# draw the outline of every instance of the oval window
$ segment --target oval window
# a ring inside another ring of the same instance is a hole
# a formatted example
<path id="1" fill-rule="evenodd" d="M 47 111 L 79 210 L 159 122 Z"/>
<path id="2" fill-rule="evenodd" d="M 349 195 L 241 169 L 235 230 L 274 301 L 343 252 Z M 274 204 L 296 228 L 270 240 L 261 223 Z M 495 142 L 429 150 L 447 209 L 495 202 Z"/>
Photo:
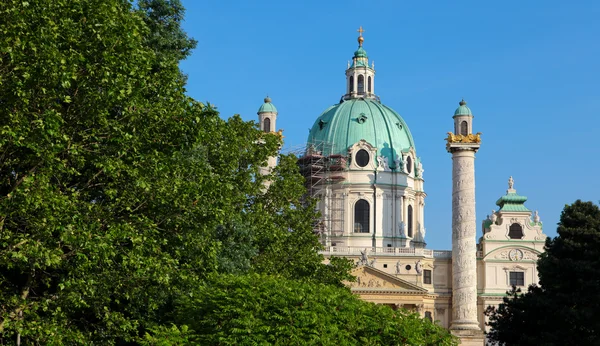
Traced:
<path id="1" fill-rule="evenodd" d="M 362 149 L 360 150 L 359 150 L 355 156 L 357 165 L 360 167 L 364 167 L 367 166 L 370 160 L 370 156 L 368 152 L 366 150 Z"/>
<path id="2" fill-rule="evenodd" d="M 412 171 L 412 166 L 413 166 L 411 157 L 409 155 L 407 158 L 407 166 L 406 164 L 407 169 L 407 173 L 410 174 Z"/>

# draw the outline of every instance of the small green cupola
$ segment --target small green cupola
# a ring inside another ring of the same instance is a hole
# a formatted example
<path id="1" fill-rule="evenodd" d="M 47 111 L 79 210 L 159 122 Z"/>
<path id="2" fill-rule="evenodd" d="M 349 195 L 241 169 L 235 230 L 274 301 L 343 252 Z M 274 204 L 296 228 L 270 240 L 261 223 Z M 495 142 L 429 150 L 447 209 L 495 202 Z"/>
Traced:
<path id="1" fill-rule="evenodd" d="M 512 176 L 511 175 L 508 182 L 509 188 L 506 194 L 497 200 L 496 205 L 500 207 L 499 211 L 504 212 L 525 212 L 529 213 L 532 212 L 523 205 L 527 201 L 527 197 L 525 196 L 518 195 L 516 191 L 513 187 L 514 183 Z"/>
<path id="2" fill-rule="evenodd" d="M 257 113 L 277 113 L 277 110 L 273 103 L 272 104 L 271 99 L 268 95 L 266 98 L 265 96 L 264 102 L 260 107 Z"/>
<path id="3" fill-rule="evenodd" d="M 369 64 L 368 57 L 367 53 L 363 47 L 364 37 L 363 38 L 362 34 L 364 31 L 361 26 L 358 30 L 359 34 L 359 36 L 357 40 L 359 45 L 358 49 L 354 52 L 354 56 L 353 56 L 351 68 L 362 66 L 363 67 L 368 67 Z"/>
<path id="4" fill-rule="evenodd" d="M 472 126 L 473 117 L 472 113 L 470 109 L 467 105 L 467 103 L 463 98 L 459 103 L 459 107 L 455 110 L 453 118 L 454 119 L 455 129 L 454 134 L 459 135 L 466 136 L 473 133 Z"/>
<path id="5" fill-rule="evenodd" d="M 368 58 L 367 53 L 361 45 L 354 53 L 354 58 Z"/>
<path id="6" fill-rule="evenodd" d="M 257 113 L 259 117 L 259 125 L 261 129 L 265 132 L 275 132 L 276 124 L 277 117 L 278 113 L 276 108 L 271 101 L 271 98 L 268 96 L 264 98 L 264 103 L 260 107 Z"/>
<path id="7" fill-rule="evenodd" d="M 463 99 L 459 102 L 459 106 L 455 111 L 454 115 L 457 116 L 472 116 L 471 110 L 470 109 L 467 105 L 467 102 Z"/>

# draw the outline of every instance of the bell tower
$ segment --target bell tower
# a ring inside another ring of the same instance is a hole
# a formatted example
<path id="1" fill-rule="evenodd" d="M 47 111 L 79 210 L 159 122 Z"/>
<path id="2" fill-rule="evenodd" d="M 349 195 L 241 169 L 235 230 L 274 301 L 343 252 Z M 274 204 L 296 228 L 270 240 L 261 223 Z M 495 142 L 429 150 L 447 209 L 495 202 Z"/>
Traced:
<path id="1" fill-rule="evenodd" d="M 271 99 L 268 95 L 264 100 L 264 102 L 259 109 L 257 113 L 258 114 L 260 129 L 264 132 L 270 133 L 274 133 L 276 128 L 276 122 L 278 113 L 276 108 L 272 102 L 271 104 Z M 272 169 L 276 166 L 277 162 L 277 157 L 273 156 L 268 158 L 267 166 L 260 168 L 260 174 L 269 174 Z"/>

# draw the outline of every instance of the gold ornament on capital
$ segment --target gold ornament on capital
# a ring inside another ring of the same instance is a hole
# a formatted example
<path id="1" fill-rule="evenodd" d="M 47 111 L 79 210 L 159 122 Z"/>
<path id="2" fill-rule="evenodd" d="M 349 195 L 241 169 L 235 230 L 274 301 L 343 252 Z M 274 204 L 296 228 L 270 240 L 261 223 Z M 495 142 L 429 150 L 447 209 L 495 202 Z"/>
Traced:
<path id="1" fill-rule="evenodd" d="M 453 132 L 448 132 L 448 136 L 446 140 L 448 144 L 453 143 L 477 143 L 475 144 L 481 143 L 481 132 L 475 133 L 477 134 L 458 135 L 451 133 Z"/>

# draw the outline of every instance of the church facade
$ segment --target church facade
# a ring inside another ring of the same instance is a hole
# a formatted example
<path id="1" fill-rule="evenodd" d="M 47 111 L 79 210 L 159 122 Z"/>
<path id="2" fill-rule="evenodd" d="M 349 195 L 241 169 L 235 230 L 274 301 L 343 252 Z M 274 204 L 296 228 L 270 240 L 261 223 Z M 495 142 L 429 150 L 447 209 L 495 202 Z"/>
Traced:
<path id="1" fill-rule="evenodd" d="M 477 222 L 475 218 L 475 155 L 481 144 L 481 133 L 474 133 L 473 114 L 463 99 L 453 115 L 453 131 L 447 133 L 446 149 L 453 159 L 452 232 L 452 251 L 426 249 L 426 234 L 424 168 L 407 124 L 397 112 L 382 103 L 375 93 L 375 69 L 363 47 L 362 29 L 360 29 L 359 46 L 346 70 L 346 92 L 337 103 L 324 111 L 315 121 L 309 133 L 305 151 L 298 161 L 310 194 L 318 199 L 318 209 L 323 217 L 315 227 L 324 248 L 323 253 L 326 258 L 333 256 L 346 257 L 357 264 L 353 271 L 356 281 L 347 283 L 362 299 L 380 304 L 411 309 L 449 329 L 461 338 L 463 344 L 482 344 L 485 327 L 484 311 L 487 306 L 499 304 L 511 286 L 524 287 L 537 282 L 536 262 L 543 249 L 546 238 L 537 211 L 533 213 L 525 205 L 527 198 L 518 194 L 510 176 L 507 191 L 496 201 L 497 207 L 480 225 L 483 236 L 476 240 Z M 265 132 L 274 132 L 278 112 L 267 97 L 258 112 L 260 125 Z M 277 163 L 273 157 L 264 169 L 265 173 Z"/>

